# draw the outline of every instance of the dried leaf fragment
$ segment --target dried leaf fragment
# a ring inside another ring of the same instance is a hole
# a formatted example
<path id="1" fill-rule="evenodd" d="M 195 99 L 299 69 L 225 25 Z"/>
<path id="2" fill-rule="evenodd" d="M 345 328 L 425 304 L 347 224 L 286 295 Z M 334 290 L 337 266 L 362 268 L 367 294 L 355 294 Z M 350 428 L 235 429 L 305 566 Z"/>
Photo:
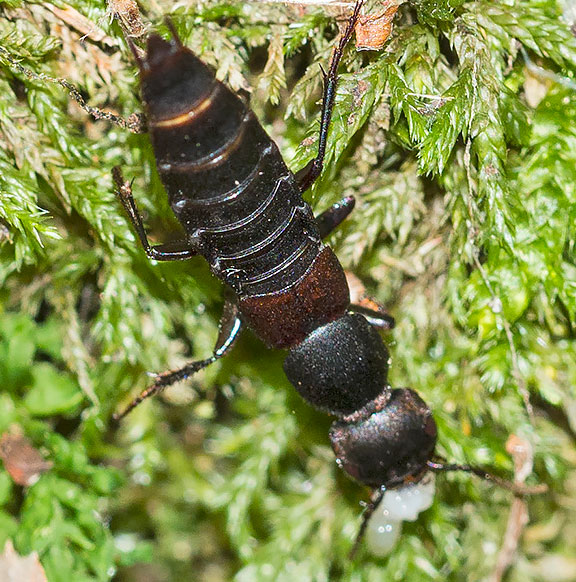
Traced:
<path id="1" fill-rule="evenodd" d="M 134 38 L 138 38 L 146 34 L 147 30 L 142 20 L 138 5 L 135 0 L 108 0 L 108 9 L 111 14 L 118 19 L 122 29 L 127 36 Z"/>
<path id="2" fill-rule="evenodd" d="M 366 15 L 360 15 L 358 22 L 355 27 L 356 39 L 356 48 L 359 50 L 378 50 L 382 49 L 391 33 L 393 20 L 399 7 L 398 0 L 386 0 L 382 2 L 382 9 Z"/>
<path id="3" fill-rule="evenodd" d="M 39 561 L 37 553 L 34 552 L 27 556 L 21 556 L 15 552 L 11 539 L 5 543 L 3 552 L 0 556 L 0 582 L 48 582 L 43 568 Z"/>
<path id="4" fill-rule="evenodd" d="M 110 37 L 99 27 L 71 6 L 64 4 L 59 7 L 49 3 L 44 3 L 44 6 L 70 27 L 78 31 L 85 37 L 89 37 L 91 41 L 103 44 L 107 46 L 114 47 L 119 43 Z"/>
<path id="5" fill-rule="evenodd" d="M 33 447 L 29 439 L 21 435 L 10 433 L 4 433 L 0 439 L 0 456 L 8 473 L 16 484 L 24 486 L 31 486 L 37 481 L 42 473 L 47 471 L 52 467 L 53 463 L 44 459 L 38 450 Z"/>

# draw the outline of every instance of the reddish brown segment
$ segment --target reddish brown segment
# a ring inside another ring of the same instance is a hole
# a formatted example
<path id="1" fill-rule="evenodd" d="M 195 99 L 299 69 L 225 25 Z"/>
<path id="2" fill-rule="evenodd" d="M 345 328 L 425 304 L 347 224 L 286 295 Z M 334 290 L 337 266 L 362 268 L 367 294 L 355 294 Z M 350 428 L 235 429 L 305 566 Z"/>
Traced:
<path id="1" fill-rule="evenodd" d="M 325 247 L 317 256 L 307 274 L 293 287 L 289 290 L 267 295 L 248 296 L 240 299 L 239 304 L 243 319 L 268 346 L 274 348 L 288 348 L 301 342 L 311 331 L 344 315 L 349 305 L 349 292 L 344 271 L 330 247 Z"/>

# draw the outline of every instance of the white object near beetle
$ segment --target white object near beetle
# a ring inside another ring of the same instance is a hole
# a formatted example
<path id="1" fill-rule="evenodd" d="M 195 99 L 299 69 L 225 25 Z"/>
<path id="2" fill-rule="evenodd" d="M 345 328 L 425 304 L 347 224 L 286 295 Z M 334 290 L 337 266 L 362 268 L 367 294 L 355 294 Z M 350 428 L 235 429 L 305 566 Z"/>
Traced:
<path id="1" fill-rule="evenodd" d="M 418 483 L 404 486 L 400 488 L 386 491 L 380 504 L 369 520 L 366 533 L 366 543 L 370 551 L 375 555 L 382 557 L 388 555 L 395 545 L 400 535 L 403 521 L 416 521 L 418 514 L 432 506 L 435 489 L 435 479 L 433 473 L 428 473 L 424 479 Z"/>

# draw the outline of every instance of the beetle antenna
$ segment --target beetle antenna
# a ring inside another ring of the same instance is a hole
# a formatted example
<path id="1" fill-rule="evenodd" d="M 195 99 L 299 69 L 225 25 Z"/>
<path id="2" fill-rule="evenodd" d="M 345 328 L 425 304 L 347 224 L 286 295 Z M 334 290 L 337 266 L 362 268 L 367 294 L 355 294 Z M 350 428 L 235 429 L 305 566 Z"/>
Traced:
<path id="1" fill-rule="evenodd" d="M 474 474 L 484 480 L 489 481 L 502 488 L 512 492 L 515 496 L 523 496 L 539 494 L 546 492 L 548 488 L 546 484 L 542 484 L 533 486 L 528 486 L 520 483 L 507 480 L 488 472 L 482 468 L 463 464 L 446 464 L 433 461 L 427 461 L 427 465 L 430 470 L 436 472 L 446 472 L 461 471 Z"/>
<path id="2" fill-rule="evenodd" d="M 386 489 L 385 487 L 380 487 L 373 491 L 371 500 L 366 506 L 365 510 L 362 516 L 362 522 L 352 548 L 350 551 L 348 556 L 350 560 L 354 559 L 365 535 L 368 524 L 371 517 L 383 500 Z"/>

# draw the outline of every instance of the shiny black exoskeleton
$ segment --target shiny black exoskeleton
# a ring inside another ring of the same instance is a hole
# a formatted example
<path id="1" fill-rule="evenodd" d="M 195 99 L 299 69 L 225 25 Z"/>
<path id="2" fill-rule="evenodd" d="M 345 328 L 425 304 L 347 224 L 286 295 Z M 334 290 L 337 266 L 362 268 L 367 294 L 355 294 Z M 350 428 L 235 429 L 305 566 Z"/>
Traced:
<path id="1" fill-rule="evenodd" d="M 336 51 L 326 78 L 318 156 L 302 176 L 296 177 L 285 164 L 279 152 L 246 103 L 215 78 L 211 70 L 179 41 L 175 34 L 169 43 L 157 35 L 149 36 L 144 58 L 133 48 L 139 66 L 143 103 L 159 172 L 173 210 L 185 232 L 185 239 L 172 246 L 150 246 L 128 184 L 116 169 L 117 191 L 149 257 L 158 260 L 178 260 L 201 254 L 208 262 L 213 273 L 229 287 L 234 297 L 226 302 L 217 344 L 212 357 L 162 375 L 121 414 L 121 418 L 146 397 L 214 362 L 229 350 L 241 329 L 247 326 L 270 347 L 290 350 L 283 366 L 289 380 L 309 404 L 336 417 L 329 435 L 340 466 L 357 480 L 376 490 L 420 479 L 433 455 L 436 441 L 436 426 L 428 406 L 410 389 L 392 390 L 387 383 L 388 351 L 375 327 L 390 328 L 394 321 L 383 312 L 351 304 L 346 277 L 334 253 L 322 240 L 351 212 L 354 201 L 349 197 L 316 218 L 301 194 L 320 174 L 335 91 L 337 66 L 358 15 L 359 3 Z"/>
<path id="2" fill-rule="evenodd" d="M 334 253 L 321 241 L 353 211 L 354 198 L 346 198 L 316 218 L 301 196 L 321 173 L 336 86 L 338 64 L 356 23 L 363 0 L 358 0 L 351 18 L 332 59 L 325 85 L 317 158 L 296 177 L 287 168 L 275 144 L 268 137 L 244 101 L 216 81 L 210 69 L 181 44 L 175 32 L 169 43 L 151 34 L 144 59 L 128 39 L 140 69 L 142 93 L 158 168 L 172 207 L 186 234 L 177 244 L 150 246 L 132 195 L 130 182 L 125 182 L 118 167 L 113 171 L 118 195 L 148 256 L 156 260 L 181 260 L 199 254 L 205 257 L 215 275 L 228 285 L 232 296 L 224 305 L 219 336 L 213 354 L 205 360 L 193 362 L 179 370 L 157 375 L 155 382 L 115 418 L 121 419 L 145 398 L 207 366 L 228 352 L 243 327 L 250 327 L 269 347 L 289 349 L 284 368 L 287 376 L 305 400 L 314 407 L 337 417 L 329 434 L 339 465 L 352 477 L 373 489 L 352 554 L 356 551 L 370 517 L 382 499 L 385 489 L 419 481 L 427 471 L 468 471 L 522 496 L 546 491 L 546 485 L 529 486 L 504 480 L 475 466 L 442 463 L 435 459 L 436 425 L 429 408 L 412 389 L 391 389 L 387 382 L 388 351 L 375 328 L 392 328 L 393 319 L 369 303 L 351 304 L 346 278 Z M 53 82 L 65 87 L 82 108 L 96 119 L 105 119 L 138 133 L 142 128 L 140 115 L 126 120 L 112 113 L 90 107 L 71 82 L 30 72 L 0 47 L 0 52 L 17 71 L 41 82 Z"/>

